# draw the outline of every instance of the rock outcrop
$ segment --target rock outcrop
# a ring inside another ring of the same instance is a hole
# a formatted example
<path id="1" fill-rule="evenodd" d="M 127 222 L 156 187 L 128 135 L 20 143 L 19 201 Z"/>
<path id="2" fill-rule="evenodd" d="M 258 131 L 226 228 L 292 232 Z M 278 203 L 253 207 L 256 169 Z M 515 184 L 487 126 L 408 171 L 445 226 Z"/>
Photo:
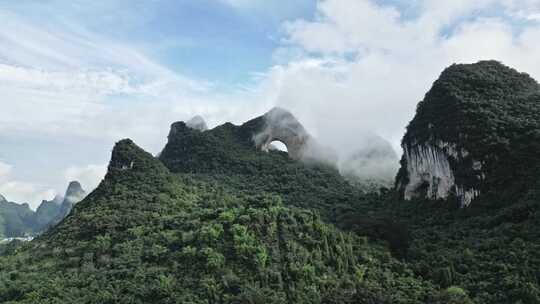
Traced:
<path id="1" fill-rule="evenodd" d="M 202 132 L 208 130 L 208 127 L 205 121 L 202 117 L 197 115 L 188 121 L 186 122 L 186 126 L 192 129 L 197 130 Z"/>
<path id="2" fill-rule="evenodd" d="M 70 182 L 66 191 L 65 198 L 64 202 L 68 202 L 73 204 L 78 202 L 82 200 L 85 197 L 86 193 L 79 182 L 77 181 L 73 181 L 71 182 Z"/>
<path id="3" fill-rule="evenodd" d="M 401 183 L 397 186 L 403 190 L 403 196 L 406 201 L 417 197 L 424 196 L 430 199 L 446 199 L 452 191 L 460 200 L 461 205 L 466 206 L 470 204 L 472 200 L 480 194 L 480 190 L 474 187 L 469 188 L 462 184 L 456 183 L 456 179 L 451 162 L 461 166 L 467 163 L 467 156 L 470 154 L 465 150 L 457 152 L 452 144 L 440 141 L 436 144 L 412 145 L 403 145 L 405 169 L 407 173 L 407 183 Z M 475 171 L 474 180 L 474 184 L 480 184 L 484 175 L 481 170 L 482 166 L 480 162 L 476 161 L 472 161 L 473 165 L 469 167 Z"/>
<path id="4" fill-rule="evenodd" d="M 224 161 L 229 161 L 230 157 L 225 157 L 228 153 L 240 148 L 249 150 L 254 149 L 267 152 L 272 150 L 272 142 L 279 141 L 285 145 L 290 158 L 310 162 L 318 162 L 335 165 L 337 161 L 337 156 L 332 150 L 320 144 L 309 134 L 301 123 L 289 112 L 281 108 L 274 108 L 268 112 L 247 122 L 240 126 L 236 126 L 230 123 L 226 123 L 211 130 L 205 130 L 202 118 L 193 119 L 189 122 L 176 122 L 172 124 L 168 137 L 168 142 L 159 157 L 169 169 L 185 171 L 188 164 L 194 162 L 196 158 L 204 158 L 208 154 L 217 154 Z M 229 151 L 225 151 L 222 146 L 235 147 Z M 187 171 L 198 171 L 202 168 L 191 168 Z M 211 153 L 214 148 L 223 153 Z M 228 141 L 232 141 L 229 145 Z"/>
<path id="5" fill-rule="evenodd" d="M 321 144 L 307 132 L 303 125 L 299 122 L 293 114 L 286 110 L 278 107 L 276 107 L 255 120 L 262 120 L 263 124 L 259 131 L 255 132 L 252 139 L 257 149 L 264 151 L 272 150 L 271 143 L 275 141 L 282 142 L 286 147 L 289 155 L 292 159 L 307 162 L 321 163 L 336 166 L 338 159 L 337 154 L 331 149 Z"/>
<path id="6" fill-rule="evenodd" d="M 467 206 L 483 192 L 523 187 L 529 182 L 527 177 L 532 170 L 537 170 L 540 161 L 535 142 L 540 138 L 540 87 L 534 79 L 494 61 L 484 61 L 475 64 L 453 65 L 445 70 L 418 106 L 416 115 L 409 125 L 402 142 L 403 154 L 400 170 L 397 177 L 396 186 L 406 201 L 420 196 L 431 199 L 446 199 L 451 196 L 455 196 L 461 206 Z"/>
<path id="7" fill-rule="evenodd" d="M 44 200 L 36 211 L 35 216 L 36 227 L 35 228 L 36 232 L 41 232 L 57 224 L 69 214 L 73 208 L 73 206 L 85 198 L 86 194 L 81 185 L 78 181 L 73 181 L 69 183 L 64 196 L 57 195 L 53 200 L 49 201 Z"/>
<path id="8" fill-rule="evenodd" d="M 47 227 L 53 220 L 59 216 L 62 203 L 64 199 L 61 195 L 56 195 L 52 201 L 43 200 L 39 206 L 36 211 L 35 218 L 36 216 L 36 222 L 39 227 Z"/>
<path id="9" fill-rule="evenodd" d="M 274 108 L 263 116 L 265 124 L 263 130 L 254 136 L 253 140 L 257 148 L 263 151 L 268 151 L 272 142 L 279 141 L 283 143 L 287 148 L 290 157 L 299 161 L 304 155 L 308 144 L 312 139 L 311 137 L 299 121 L 289 112 L 281 108 Z"/>
<path id="10" fill-rule="evenodd" d="M 59 215 L 55 218 L 54 222 L 59 222 L 69 214 L 73 208 L 74 205 L 83 200 L 86 195 L 86 193 L 83 189 L 81 185 L 78 181 L 71 181 L 66 191 L 63 202 L 62 201 L 61 207 L 59 211 Z"/>
<path id="11" fill-rule="evenodd" d="M 265 114 L 250 120 L 239 126 L 229 123 L 224 124 L 203 132 L 189 127 L 187 123 L 180 121 L 172 124 L 168 137 L 168 141 L 158 157 L 167 168 L 173 172 L 194 173 L 216 172 L 227 173 L 249 166 L 254 151 L 263 151 L 271 153 L 272 142 L 277 141 L 281 142 L 286 146 L 289 157 L 294 160 L 337 167 L 337 156 L 332 150 L 320 144 L 311 136 L 297 119 L 289 112 L 280 108 L 275 108 Z M 122 160 L 122 165 L 116 163 L 116 157 L 110 165 L 116 166 L 131 166 L 127 160 Z"/>

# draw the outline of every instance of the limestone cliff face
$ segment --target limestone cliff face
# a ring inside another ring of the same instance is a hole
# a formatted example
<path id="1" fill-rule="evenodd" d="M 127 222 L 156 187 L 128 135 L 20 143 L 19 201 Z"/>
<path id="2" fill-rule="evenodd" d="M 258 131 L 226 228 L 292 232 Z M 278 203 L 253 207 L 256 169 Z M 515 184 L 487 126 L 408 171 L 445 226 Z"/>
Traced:
<path id="1" fill-rule="evenodd" d="M 396 180 L 396 187 L 406 201 L 420 196 L 431 199 L 444 199 L 454 195 L 462 206 L 467 206 L 483 192 L 523 188 L 535 176 L 540 164 L 536 141 L 540 138 L 540 87 L 534 79 L 494 61 L 484 61 L 474 64 L 454 65 L 446 69 L 417 107 L 416 115 L 409 125 L 402 141 L 403 154 L 401 162 L 401 167 Z"/>
<path id="2" fill-rule="evenodd" d="M 440 141 L 434 145 L 427 143 L 416 145 L 404 144 L 403 149 L 404 149 L 403 162 L 404 166 L 403 170 L 406 176 L 398 180 L 398 188 L 402 190 L 404 199 L 409 200 L 417 197 L 424 196 L 430 199 L 447 199 L 450 193 L 455 193 L 460 201 L 462 206 L 468 206 L 474 198 L 478 196 L 481 191 L 473 186 L 469 186 L 457 183 L 452 164 L 464 164 L 469 156 L 468 152 L 464 150 L 457 152 L 452 144 Z M 481 163 L 474 161 L 471 169 L 478 171 L 475 176 L 477 185 L 481 182 L 483 176 Z"/>

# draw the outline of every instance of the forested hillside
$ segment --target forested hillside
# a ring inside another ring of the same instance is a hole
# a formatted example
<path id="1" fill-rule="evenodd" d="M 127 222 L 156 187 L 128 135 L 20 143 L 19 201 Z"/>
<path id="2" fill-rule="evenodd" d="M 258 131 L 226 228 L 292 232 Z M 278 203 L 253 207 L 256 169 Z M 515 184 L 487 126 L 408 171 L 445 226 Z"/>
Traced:
<path id="1" fill-rule="evenodd" d="M 450 108 L 458 112 L 450 115 L 461 119 L 455 140 L 468 139 L 462 145 L 469 152 L 500 163 L 500 169 L 486 163 L 490 176 L 480 194 L 466 207 L 455 199 L 458 194 L 450 192 L 446 198 L 432 199 L 426 196 L 415 196 L 406 201 L 400 188 L 369 193 L 344 179 L 333 165 L 293 160 L 284 151 L 262 151 L 253 144 L 253 138 L 266 127 L 263 116 L 238 126 L 228 123 L 210 130 L 179 122 L 172 125 L 167 144 L 158 157 L 154 157 L 126 139 L 117 143 L 112 153 L 107 175 L 99 187 L 75 207 L 66 219 L 30 243 L 13 243 L 0 249 L 0 302 L 11 303 L 422 303 L 470 304 L 513 303 L 540 304 L 540 189 L 536 143 L 523 136 L 538 132 L 536 82 L 497 63 L 489 62 L 476 65 L 454 66 L 445 71 L 420 106 L 404 140 L 410 147 L 433 140 L 420 131 L 424 127 L 449 139 L 454 132 L 445 117 Z M 514 83 L 498 79 L 508 76 L 519 75 Z M 440 122 L 437 126 L 422 120 L 422 116 Z M 527 169 L 517 179 L 517 174 L 519 168 Z M 463 93 L 455 88 L 472 87 Z M 474 132 L 487 132 L 484 138 Z M 512 164 L 520 165 L 504 172 Z M 482 142 L 488 146 L 474 147 Z"/>
<path id="2" fill-rule="evenodd" d="M 475 64 L 455 64 L 446 69 L 417 107 L 417 113 L 408 126 L 402 144 L 405 152 L 402 161 L 402 166 L 398 178 L 398 188 L 408 197 L 427 195 L 432 198 L 447 198 L 448 192 L 454 192 L 463 204 L 469 204 L 479 193 L 493 191 L 516 193 L 525 191 L 531 187 L 540 173 L 540 85 L 528 75 L 515 70 L 495 61 L 482 61 Z"/>
<path id="3" fill-rule="evenodd" d="M 374 242 L 353 233 L 342 231 L 323 221 L 318 212 L 286 205 L 279 195 L 265 192 L 259 193 L 234 191 L 221 184 L 205 182 L 183 174 L 173 175 L 161 163 L 126 139 L 116 145 L 113 153 L 108 173 L 103 183 L 79 205 L 62 223 L 38 239 L 17 249 L 17 254 L 4 257 L 1 261 L 0 300 L 10 303 L 35 303 L 41 301 L 51 301 L 76 303 L 356 303 L 363 301 L 397 303 L 421 303 L 436 295 L 437 289 L 429 282 L 419 280 L 406 264 L 393 257 L 382 243 Z M 32 271 L 39 266 L 40 272 Z"/>

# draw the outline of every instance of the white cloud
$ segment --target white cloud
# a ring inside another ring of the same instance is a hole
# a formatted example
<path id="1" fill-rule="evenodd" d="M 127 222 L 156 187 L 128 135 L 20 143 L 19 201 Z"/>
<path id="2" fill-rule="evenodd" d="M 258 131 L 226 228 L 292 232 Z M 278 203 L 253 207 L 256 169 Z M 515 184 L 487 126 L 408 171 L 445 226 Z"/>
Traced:
<path id="1" fill-rule="evenodd" d="M 404 17 L 399 8 L 366 0 L 325 0 L 319 2 L 317 17 L 314 21 L 301 20 L 285 23 L 284 28 L 286 35 L 284 43 L 294 50 L 301 49 L 310 54 L 273 69 L 268 73 L 267 81 L 273 84 L 272 91 L 278 92 L 276 100 L 279 105 L 293 110 L 323 142 L 350 150 L 361 141 L 362 133 L 375 132 L 392 141 L 397 149 L 405 127 L 412 117 L 418 103 L 444 68 L 453 63 L 470 63 L 486 59 L 496 59 L 539 78 L 538 52 L 540 48 L 540 28 L 539 24 L 516 22 L 509 13 L 524 10 L 531 5 L 538 5 L 540 1 L 508 1 L 504 3 L 493 0 L 469 1 L 444 1 L 426 0 L 417 2 L 417 17 Z"/>
<path id="2" fill-rule="evenodd" d="M 529 20 L 540 21 L 540 13 L 535 13 L 531 14 L 527 14 L 526 17 Z"/>
<path id="3" fill-rule="evenodd" d="M 99 184 L 105 175 L 107 171 L 107 165 L 89 165 L 80 167 L 74 166 L 70 167 L 65 170 L 64 175 L 66 182 L 66 184 L 72 181 L 79 181 L 84 189 L 88 193 L 94 190 Z"/>
<path id="4" fill-rule="evenodd" d="M 46 136 L 75 136 L 118 139 L 119 134 L 127 134 L 134 137 L 145 137 L 150 130 L 155 134 L 158 122 L 166 118 L 172 121 L 188 113 L 190 108 L 202 108 L 201 103 L 195 103 L 212 92 L 212 84 L 203 80 L 192 79 L 165 67 L 130 45 L 115 42 L 87 30 L 77 24 L 45 25 L 37 24 L 18 15 L 0 10 L 3 25 L 0 29 L 0 45 L 7 46 L 0 49 L 0 88 L 2 112 L 0 123 L 0 135 L 27 134 Z M 129 119 L 122 120 L 129 113 Z M 175 111 L 170 108 L 180 109 Z"/>
<path id="5" fill-rule="evenodd" d="M 514 15 L 519 18 L 532 19 L 537 19 L 535 18 L 540 12 L 540 1 L 536 0 L 501 0 L 510 15 Z"/>
<path id="6" fill-rule="evenodd" d="M 2 24 L 0 32 L 0 57 L 0 137 L 13 138 L 27 138 L 31 141 L 61 138 L 60 142 L 64 145 L 74 138 L 79 142 L 88 139 L 111 144 L 102 147 L 103 150 L 111 149 L 113 142 L 129 136 L 147 150 L 156 153 L 163 147 L 170 123 L 200 114 L 212 125 L 228 120 L 236 122 L 246 120 L 256 113 L 262 112 L 261 105 L 269 106 L 266 102 L 252 103 L 254 94 L 248 90 L 223 94 L 214 92 L 213 84 L 207 81 L 189 78 L 164 66 L 129 43 L 109 39 L 100 33 L 93 32 L 69 18 L 53 18 L 44 20 L 5 10 L 1 6 L 0 13 Z M 27 174 L 20 179 L 16 168 L 1 167 L 0 192 L 9 199 L 18 202 L 29 202 L 33 207 L 53 192 L 48 188 L 63 188 L 60 180 L 54 177 L 54 187 L 42 187 L 43 176 L 29 179 Z M 84 167 L 74 166 L 65 169 L 57 168 L 57 174 L 68 179 L 79 179 L 87 190 L 95 187 L 105 171 L 104 166 L 89 165 Z M 65 149 L 77 154 L 79 146 L 66 144 Z M 28 161 L 29 165 L 39 162 L 40 156 Z M 95 162 L 106 162 L 106 159 L 96 159 Z"/>
<path id="7" fill-rule="evenodd" d="M 261 21 L 271 21 L 274 23 L 278 23 L 284 20 L 305 14 L 305 12 L 311 10 L 313 5 L 313 0 L 278 1 L 257 0 L 215 0 L 234 9 L 245 17 L 250 18 L 257 25 L 265 22 Z"/>
<path id="8" fill-rule="evenodd" d="M 0 194 L 8 200 L 18 203 L 28 203 L 32 209 L 36 209 L 43 199 L 51 199 L 55 196 L 56 192 L 43 185 L 14 180 L 12 176 L 13 167 L 10 165 L 0 161 Z"/>
<path id="9" fill-rule="evenodd" d="M 17 86 L 21 89 L 38 90 L 47 90 L 59 92 L 72 92 L 73 94 L 94 95 L 96 96 L 117 93 L 130 93 L 134 91 L 130 84 L 128 75 L 107 70 L 95 71 L 76 71 L 70 72 L 48 71 L 40 69 L 22 67 L 4 64 L 0 64 L 0 82 L 3 87 L 10 87 Z"/>
<path id="10" fill-rule="evenodd" d="M 243 0 L 217 0 L 228 5 L 239 8 L 249 7 L 253 5 L 257 1 Z"/>
<path id="11" fill-rule="evenodd" d="M 8 176 L 12 169 L 12 166 L 9 165 L 0 161 L 0 182 L 3 182 Z"/>

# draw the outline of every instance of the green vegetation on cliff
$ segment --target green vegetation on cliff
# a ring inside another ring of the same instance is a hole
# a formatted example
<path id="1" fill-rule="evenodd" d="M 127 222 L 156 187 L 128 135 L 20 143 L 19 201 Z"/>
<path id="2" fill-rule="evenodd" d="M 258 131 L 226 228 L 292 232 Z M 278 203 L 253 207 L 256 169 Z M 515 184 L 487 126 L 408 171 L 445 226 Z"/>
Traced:
<path id="1" fill-rule="evenodd" d="M 455 64 L 445 70 L 422 101 L 418 104 L 416 116 L 410 123 L 403 139 L 403 147 L 421 144 L 429 144 L 436 146 L 441 142 L 451 144 L 456 152 L 464 151 L 459 162 L 451 162 L 457 184 L 464 184 L 466 188 L 475 188 L 483 192 L 501 190 L 508 192 L 525 191 L 540 174 L 540 98 L 540 85 L 527 74 L 521 73 L 496 61 L 482 61 L 475 64 Z M 405 163 L 397 180 L 406 180 Z M 484 176 L 479 176 L 479 169 L 473 167 L 480 167 Z"/>

